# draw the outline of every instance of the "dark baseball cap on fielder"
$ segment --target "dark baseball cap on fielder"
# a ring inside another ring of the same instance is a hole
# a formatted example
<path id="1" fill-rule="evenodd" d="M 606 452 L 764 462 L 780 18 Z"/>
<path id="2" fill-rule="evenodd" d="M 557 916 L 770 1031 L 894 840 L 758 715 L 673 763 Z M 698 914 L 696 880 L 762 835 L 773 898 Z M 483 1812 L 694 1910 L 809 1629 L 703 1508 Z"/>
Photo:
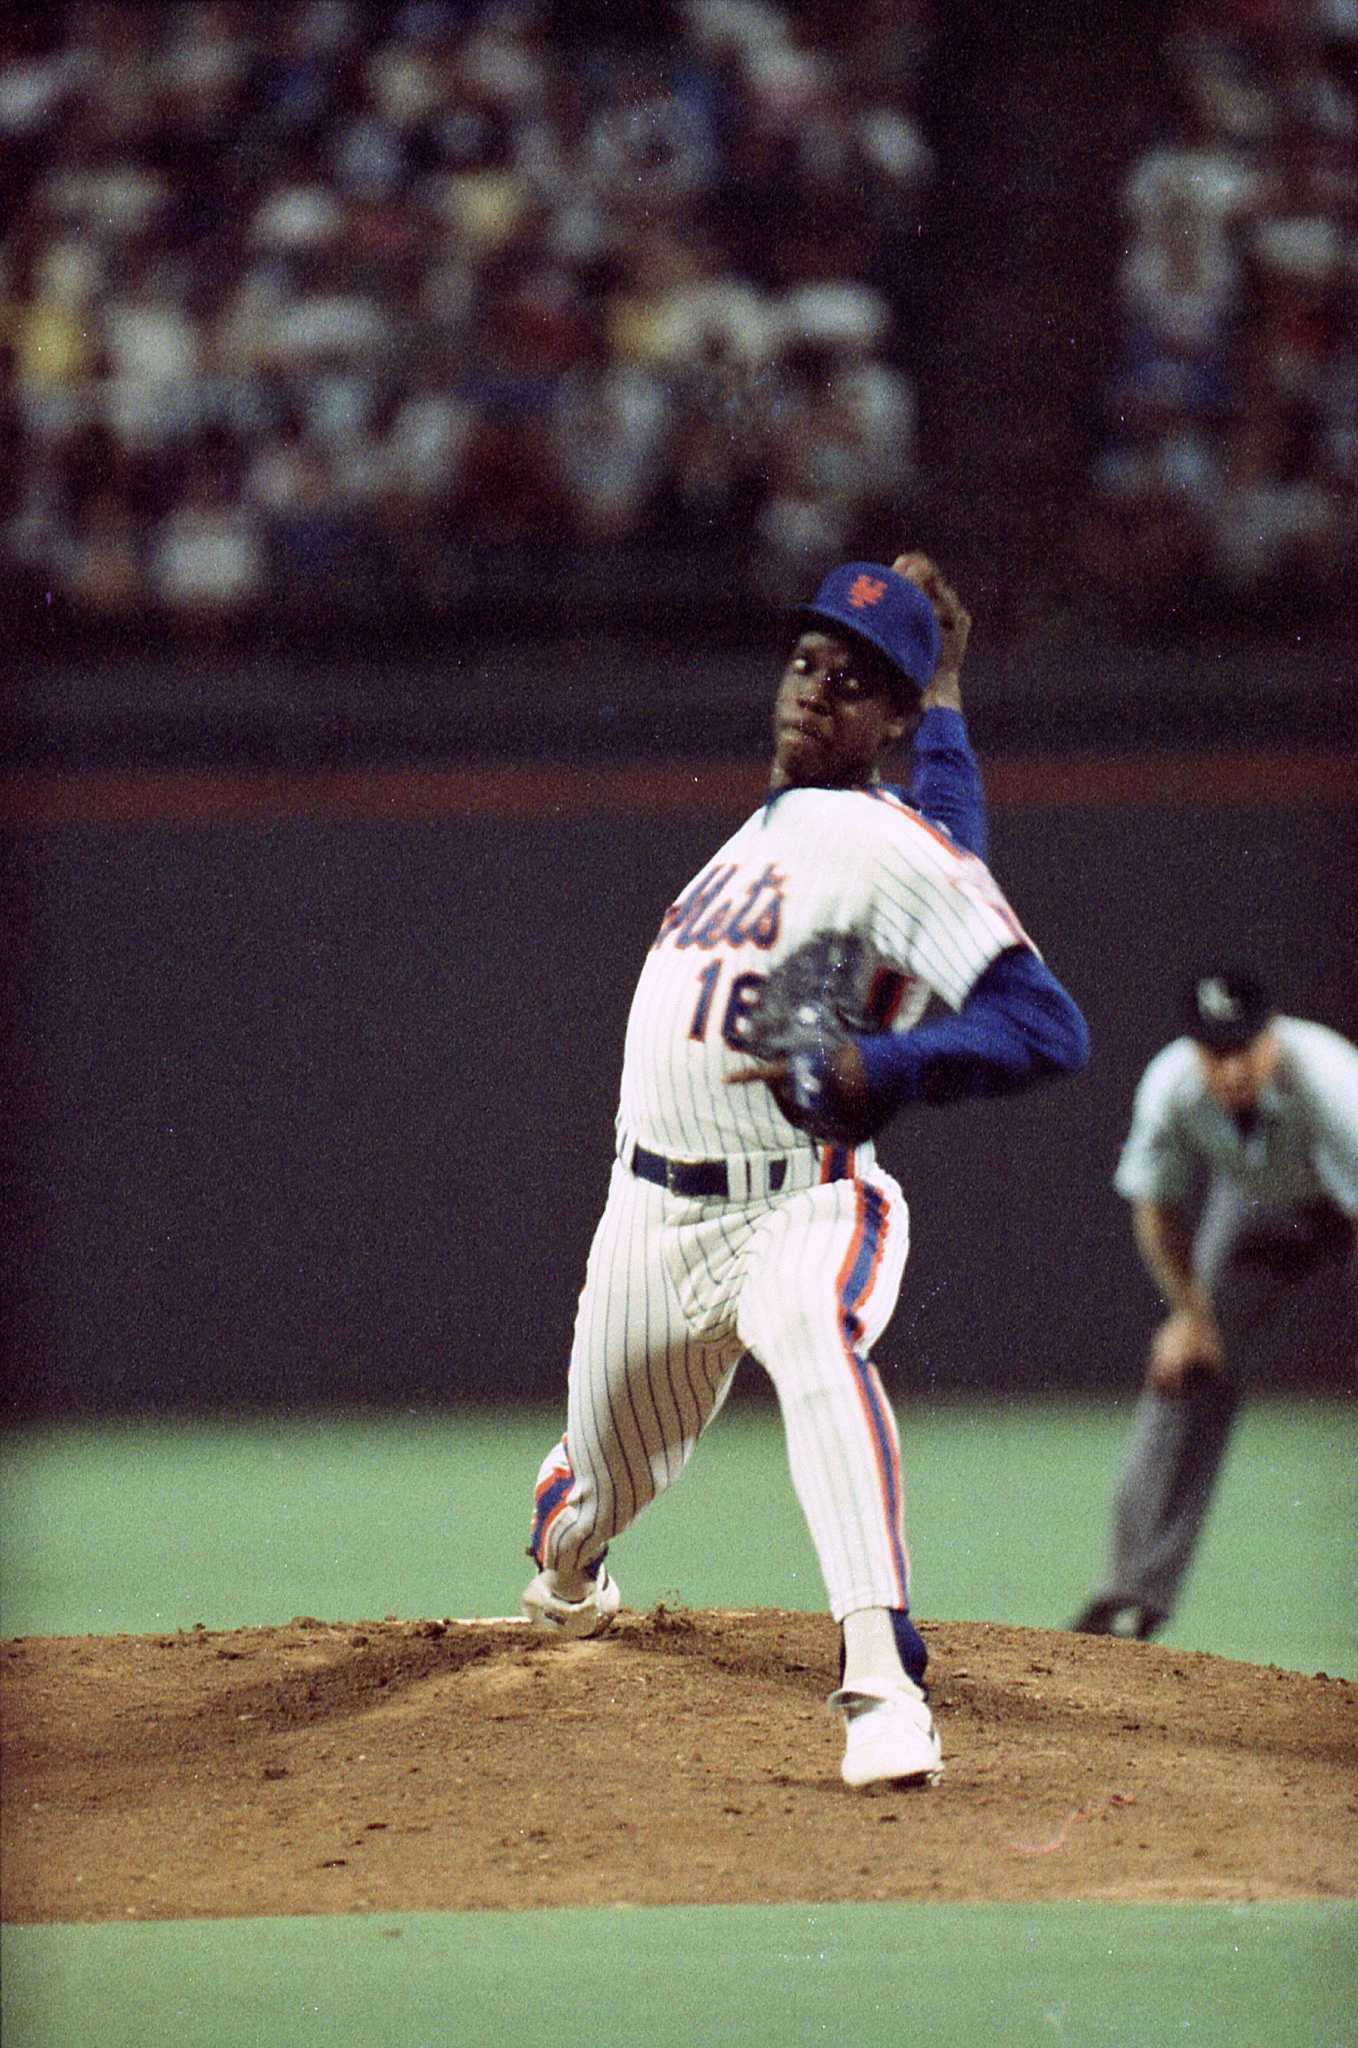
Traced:
<path id="1" fill-rule="evenodd" d="M 1275 1010 L 1259 976 L 1249 969 L 1226 967 L 1206 967 L 1195 976 L 1186 993 L 1186 1028 L 1189 1036 L 1210 1051 L 1237 1052 L 1250 1044 L 1265 1029 Z"/>
<path id="2" fill-rule="evenodd" d="M 869 644 L 922 693 L 932 680 L 941 652 L 942 632 L 930 598 L 915 583 L 883 564 L 857 561 L 835 568 L 823 579 L 812 602 L 794 607 L 792 616 L 799 621 L 841 627 Z"/>

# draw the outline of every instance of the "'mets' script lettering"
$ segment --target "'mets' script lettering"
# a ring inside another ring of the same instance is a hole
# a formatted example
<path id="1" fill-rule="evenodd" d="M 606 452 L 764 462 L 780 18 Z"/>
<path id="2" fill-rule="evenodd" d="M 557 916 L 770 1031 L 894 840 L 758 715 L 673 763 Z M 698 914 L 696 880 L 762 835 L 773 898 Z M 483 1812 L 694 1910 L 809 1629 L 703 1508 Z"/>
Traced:
<path id="1" fill-rule="evenodd" d="M 697 947 L 706 950 L 722 945 L 739 947 L 750 943 L 764 950 L 776 944 L 780 929 L 785 877 L 771 864 L 752 882 L 738 882 L 739 867 L 735 864 L 719 864 L 698 878 L 688 893 L 666 911 L 653 947 L 657 948 L 670 939 L 679 948 Z"/>

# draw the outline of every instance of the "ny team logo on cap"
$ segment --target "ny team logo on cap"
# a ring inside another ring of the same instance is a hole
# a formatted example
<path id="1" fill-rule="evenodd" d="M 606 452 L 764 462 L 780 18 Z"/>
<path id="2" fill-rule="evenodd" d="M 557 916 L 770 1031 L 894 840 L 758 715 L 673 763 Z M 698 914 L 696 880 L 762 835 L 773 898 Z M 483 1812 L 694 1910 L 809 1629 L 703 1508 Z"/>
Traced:
<path id="1" fill-rule="evenodd" d="M 868 560 L 841 564 L 824 578 L 812 603 L 795 608 L 794 615 L 805 621 L 847 628 L 882 654 L 897 672 L 921 691 L 929 686 L 941 653 L 941 631 L 931 600 L 920 587 L 888 566 Z"/>

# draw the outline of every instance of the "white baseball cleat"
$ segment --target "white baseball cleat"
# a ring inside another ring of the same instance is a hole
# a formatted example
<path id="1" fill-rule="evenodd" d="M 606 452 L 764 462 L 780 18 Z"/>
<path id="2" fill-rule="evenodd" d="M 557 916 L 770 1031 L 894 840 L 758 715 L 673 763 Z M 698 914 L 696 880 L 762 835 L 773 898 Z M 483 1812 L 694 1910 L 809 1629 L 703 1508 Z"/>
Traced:
<path id="1" fill-rule="evenodd" d="M 845 1783 L 857 1789 L 877 1785 L 922 1786 L 936 1784 L 943 1770 L 940 1738 L 922 1692 L 906 1677 L 898 1683 L 876 1689 L 842 1688 L 831 1695 L 827 1705 L 843 1714 L 846 1731 L 846 1748 L 840 1771 Z"/>
<path id="2" fill-rule="evenodd" d="M 564 1599 L 557 1590 L 557 1575 L 553 1569 L 544 1569 L 532 1580 L 522 1595 L 520 1605 L 531 1627 L 560 1636 L 571 1638 L 600 1634 L 608 1628 L 621 1605 L 620 1591 L 602 1564 L 582 1597 L 573 1601 Z"/>

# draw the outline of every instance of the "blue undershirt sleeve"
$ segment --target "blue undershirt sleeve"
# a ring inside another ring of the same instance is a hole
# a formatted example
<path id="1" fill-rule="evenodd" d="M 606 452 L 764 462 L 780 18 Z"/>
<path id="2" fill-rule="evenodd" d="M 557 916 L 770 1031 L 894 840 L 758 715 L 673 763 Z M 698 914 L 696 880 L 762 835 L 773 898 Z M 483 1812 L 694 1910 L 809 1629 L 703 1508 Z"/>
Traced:
<path id="1" fill-rule="evenodd" d="M 854 1039 L 864 1065 L 872 1104 L 886 1114 L 912 1101 L 936 1104 L 1014 1093 L 1079 1070 L 1089 1061 L 1088 1028 L 1078 1006 L 1032 950 L 1020 945 L 999 955 L 979 978 L 958 1013 L 927 1020 L 910 1032 L 865 1035 Z"/>
<path id="2" fill-rule="evenodd" d="M 987 858 L 988 829 L 984 790 L 979 765 L 969 739 L 963 714 L 940 706 L 926 711 L 914 737 L 912 777 L 906 801 L 925 818 L 946 828 L 957 844 L 983 860 Z"/>

